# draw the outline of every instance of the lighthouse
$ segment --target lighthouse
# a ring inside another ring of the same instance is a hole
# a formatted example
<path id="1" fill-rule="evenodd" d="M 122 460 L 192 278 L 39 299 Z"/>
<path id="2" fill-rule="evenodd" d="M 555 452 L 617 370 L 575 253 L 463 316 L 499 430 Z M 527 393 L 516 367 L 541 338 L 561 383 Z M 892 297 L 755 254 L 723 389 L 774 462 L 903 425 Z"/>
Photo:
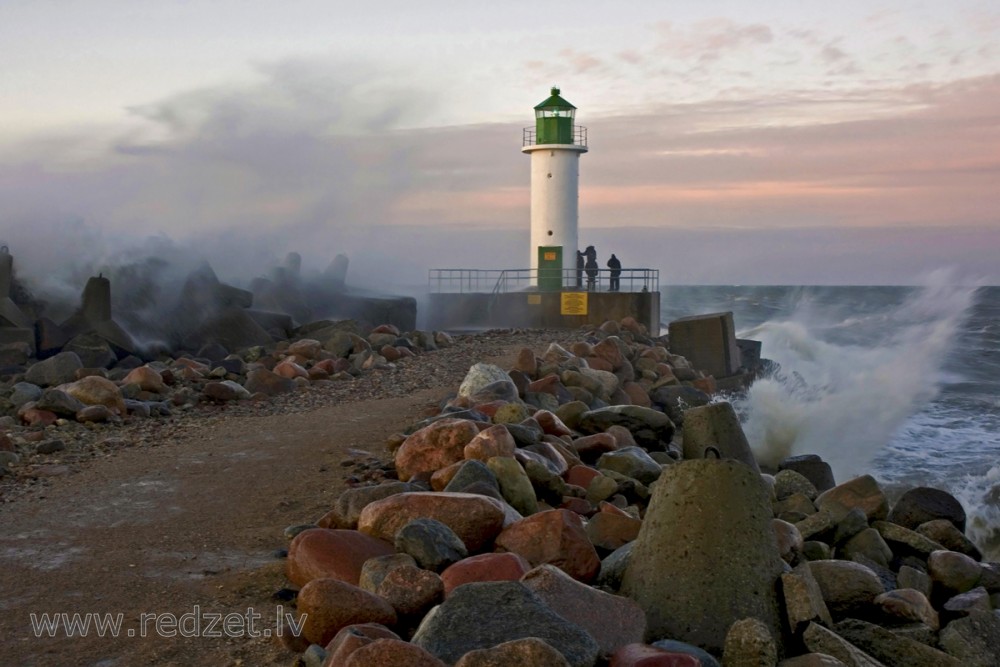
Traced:
<path id="1" fill-rule="evenodd" d="M 560 90 L 553 86 L 550 96 L 535 107 L 535 126 L 524 129 L 522 152 L 529 154 L 531 161 L 530 252 L 529 264 L 534 283 L 540 289 L 560 289 L 570 282 L 569 276 L 575 276 L 577 265 L 576 254 L 578 247 L 579 157 L 588 151 L 586 128 L 574 125 L 576 107 L 560 96 Z"/>

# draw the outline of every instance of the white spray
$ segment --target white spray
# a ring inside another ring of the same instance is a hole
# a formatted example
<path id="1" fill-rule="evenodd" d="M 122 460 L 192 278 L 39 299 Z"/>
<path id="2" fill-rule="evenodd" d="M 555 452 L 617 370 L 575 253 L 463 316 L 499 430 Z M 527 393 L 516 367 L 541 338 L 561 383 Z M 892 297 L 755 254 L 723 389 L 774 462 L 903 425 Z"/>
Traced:
<path id="1" fill-rule="evenodd" d="M 867 472 L 874 457 L 908 417 L 936 396 L 939 387 L 941 368 L 953 340 L 973 301 L 975 288 L 951 286 L 949 274 L 939 272 L 931 276 L 925 286 L 892 311 L 859 317 L 855 314 L 832 321 L 814 313 L 808 302 L 802 303 L 788 320 L 767 322 L 741 335 L 762 341 L 764 356 L 778 362 L 782 370 L 773 377 L 757 381 L 737 407 L 745 419 L 744 428 L 758 459 L 773 466 L 789 455 L 816 453 L 830 463 L 839 481 Z M 871 337 L 840 344 L 823 340 L 856 331 Z"/>

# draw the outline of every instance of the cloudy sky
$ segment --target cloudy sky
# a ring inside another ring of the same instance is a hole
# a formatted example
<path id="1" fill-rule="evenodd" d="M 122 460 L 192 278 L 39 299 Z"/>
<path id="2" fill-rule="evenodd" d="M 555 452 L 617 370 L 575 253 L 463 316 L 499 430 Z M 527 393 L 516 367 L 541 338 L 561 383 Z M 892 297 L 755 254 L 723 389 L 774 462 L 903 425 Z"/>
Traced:
<path id="1" fill-rule="evenodd" d="M 297 250 L 319 269 L 337 252 L 348 252 L 357 279 L 421 283 L 431 267 L 519 268 L 528 264 L 528 158 L 520 153 L 521 129 L 554 83 L 579 108 L 577 122 L 589 128 L 591 150 L 581 164 L 581 242 L 618 255 L 626 266 L 652 266 L 670 283 L 913 283 L 932 268 L 953 267 L 963 279 L 1000 283 L 1000 7 L 992 1 L 843 0 L 835 5 L 800 0 L 632 2 L 565 1 L 485 3 L 311 0 L 1 0 L 0 21 L 0 233 L 23 271 L 48 272 L 77 256 L 108 260 L 167 244 L 209 257 L 224 276 Z"/>

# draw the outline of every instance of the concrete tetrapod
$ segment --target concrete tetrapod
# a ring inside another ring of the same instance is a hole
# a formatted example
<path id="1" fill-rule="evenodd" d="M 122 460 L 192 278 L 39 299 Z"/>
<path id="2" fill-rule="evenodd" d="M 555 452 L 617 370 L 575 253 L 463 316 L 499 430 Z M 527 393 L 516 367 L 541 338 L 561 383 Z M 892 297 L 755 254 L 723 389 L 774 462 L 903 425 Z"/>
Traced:
<path id="1" fill-rule="evenodd" d="M 666 467 L 657 483 L 622 580 L 621 593 L 634 599 L 646 613 L 648 624 L 647 641 L 669 638 L 690 643 L 721 655 L 728 628 L 735 622 L 751 616 L 765 623 L 781 646 L 781 624 L 776 582 L 784 568 L 771 525 L 772 512 L 766 483 L 748 466 L 733 460 L 697 460 Z"/>

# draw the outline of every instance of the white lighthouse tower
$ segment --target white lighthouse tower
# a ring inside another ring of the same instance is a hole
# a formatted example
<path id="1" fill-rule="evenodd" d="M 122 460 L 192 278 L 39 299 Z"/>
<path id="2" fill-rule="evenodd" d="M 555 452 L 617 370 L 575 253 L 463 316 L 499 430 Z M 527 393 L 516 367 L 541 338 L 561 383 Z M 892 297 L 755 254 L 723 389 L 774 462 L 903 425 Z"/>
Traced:
<path id="1" fill-rule="evenodd" d="M 540 289 L 560 289 L 576 271 L 578 243 L 579 156 L 588 151 L 586 128 L 574 125 L 576 108 L 560 96 L 560 89 L 552 87 L 551 96 L 535 107 L 536 125 L 532 128 L 525 128 L 522 151 L 531 155 L 530 266 Z"/>

